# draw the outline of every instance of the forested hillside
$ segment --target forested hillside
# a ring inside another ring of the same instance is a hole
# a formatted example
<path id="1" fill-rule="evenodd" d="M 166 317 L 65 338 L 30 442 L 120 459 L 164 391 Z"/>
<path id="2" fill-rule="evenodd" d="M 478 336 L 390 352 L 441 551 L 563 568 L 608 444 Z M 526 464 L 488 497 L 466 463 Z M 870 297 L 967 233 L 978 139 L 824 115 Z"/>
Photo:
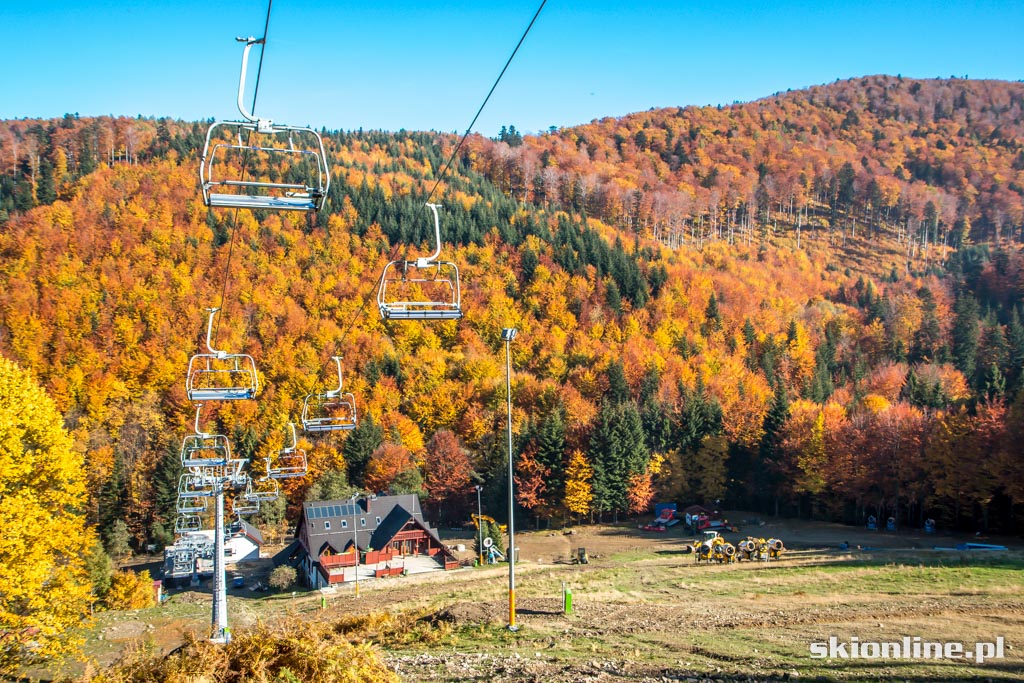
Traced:
<path id="1" fill-rule="evenodd" d="M 512 348 L 518 499 L 530 518 L 540 523 L 646 511 L 654 501 L 699 502 L 859 521 L 869 512 L 917 525 L 929 515 L 946 525 L 1021 529 L 1024 467 L 1015 446 L 1024 436 L 1024 327 L 1021 321 L 1024 170 L 1024 84 L 870 77 L 725 107 L 657 110 L 528 137 L 506 127 L 497 140 L 471 136 L 441 188 L 443 257 L 460 265 L 465 319 L 443 323 L 381 322 L 375 302 L 377 280 L 388 260 L 428 252 L 432 223 L 423 204 L 457 139 L 429 133 L 335 132 L 324 136 L 335 171 L 326 209 L 316 216 L 206 210 L 197 187 L 197 159 L 206 125 L 163 120 L 111 119 L 0 122 L 0 352 L 32 372 L 54 398 L 85 457 L 92 520 L 103 530 L 125 518 L 137 545 L 170 540 L 181 443 L 195 414 L 184 393 L 185 368 L 203 342 L 206 309 L 226 295 L 218 346 L 255 356 L 265 386 L 257 400 L 227 404 L 205 418 L 250 458 L 278 449 L 307 392 L 332 384 L 330 355 L 344 355 L 346 388 L 356 395 L 362 425 L 348 435 L 306 438 L 312 475 L 284 487 L 292 510 L 308 495 L 328 495 L 352 484 L 374 490 L 420 491 L 436 522 L 466 518 L 473 482 L 483 483 L 486 508 L 499 517 L 505 490 L 503 326 L 521 329 Z M 264 522 L 279 522 L 283 509 L 266 511 Z"/>

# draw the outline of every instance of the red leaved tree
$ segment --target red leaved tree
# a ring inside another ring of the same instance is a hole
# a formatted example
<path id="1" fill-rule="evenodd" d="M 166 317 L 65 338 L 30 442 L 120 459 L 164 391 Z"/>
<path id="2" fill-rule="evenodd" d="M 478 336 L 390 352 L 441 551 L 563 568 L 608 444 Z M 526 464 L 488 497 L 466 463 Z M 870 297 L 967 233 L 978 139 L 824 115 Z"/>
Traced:
<path id="1" fill-rule="evenodd" d="M 448 430 L 438 430 L 427 444 L 424 457 L 425 483 L 427 494 L 427 502 L 436 509 L 440 522 L 464 520 L 473 470 L 468 451 L 462 447 L 456 435 Z"/>

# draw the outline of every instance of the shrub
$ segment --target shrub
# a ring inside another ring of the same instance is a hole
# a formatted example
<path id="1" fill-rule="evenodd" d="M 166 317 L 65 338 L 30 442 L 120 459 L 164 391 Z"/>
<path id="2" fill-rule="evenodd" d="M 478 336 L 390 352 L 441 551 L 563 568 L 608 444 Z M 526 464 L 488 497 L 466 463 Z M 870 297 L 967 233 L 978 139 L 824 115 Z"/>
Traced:
<path id="1" fill-rule="evenodd" d="M 84 683 L 153 683 L 171 681 L 305 681 L 323 683 L 399 683 L 399 677 L 387 668 L 373 647 L 368 644 L 353 645 L 344 634 L 337 633 L 329 624 L 317 623 L 304 624 L 292 621 L 275 627 L 261 623 L 253 629 L 237 632 L 230 644 L 220 645 L 211 643 L 199 634 L 187 634 L 185 645 L 165 657 L 155 656 L 141 647 L 128 653 L 110 668 L 82 679 Z"/>
<path id="2" fill-rule="evenodd" d="M 110 587 L 106 593 L 105 600 L 108 609 L 115 610 L 143 609 L 154 606 L 155 602 L 153 590 L 153 581 L 148 570 L 144 570 L 138 573 L 126 570 L 117 572 L 113 577 Z"/>
<path id="3" fill-rule="evenodd" d="M 283 591 L 295 584 L 297 579 L 297 572 L 295 568 L 285 565 L 277 567 L 271 572 L 268 583 L 274 589 Z"/>

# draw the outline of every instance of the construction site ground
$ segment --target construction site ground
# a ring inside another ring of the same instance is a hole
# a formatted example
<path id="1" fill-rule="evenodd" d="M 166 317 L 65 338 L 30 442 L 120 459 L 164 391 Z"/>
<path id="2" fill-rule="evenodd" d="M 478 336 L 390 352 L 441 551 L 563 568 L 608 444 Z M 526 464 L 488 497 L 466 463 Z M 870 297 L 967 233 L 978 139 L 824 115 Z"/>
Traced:
<path id="1" fill-rule="evenodd" d="M 640 531 L 637 521 L 621 525 L 582 525 L 563 530 L 517 531 L 516 595 L 518 632 L 509 632 L 508 564 L 361 582 L 358 597 L 350 584 L 328 595 L 299 589 L 282 593 L 249 590 L 269 574 L 270 561 L 236 569 L 248 586 L 228 592 L 232 629 L 274 618 L 335 619 L 348 615 L 384 612 L 425 620 L 446 632 L 441 640 L 428 646 L 384 644 L 384 655 L 390 666 L 407 681 L 503 681 L 828 680 L 1020 680 L 1024 665 L 1024 555 L 1020 539 L 979 539 L 962 534 L 928 535 L 914 531 L 889 533 L 818 522 L 732 517 L 741 531 L 726 536 L 735 542 L 749 535 L 781 538 L 788 548 L 780 560 L 767 563 L 697 564 L 684 547 L 695 537 L 679 525 L 662 532 Z M 175 590 L 161 607 L 131 612 L 99 613 L 88 634 L 86 653 L 99 666 L 112 662 L 125 648 L 142 646 L 166 653 L 181 644 L 186 631 L 204 632 L 211 618 L 209 585 L 196 589 Z M 986 662 L 863 661 L 811 659 L 808 645 L 832 637 L 886 640 L 915 636 L 938 641 L 979 642 L 1004 638 L 1005 658 Z M 933 550 L 970 540 L 1006 544 L 1007 552 L 962 552 Z M 471 529 L 441 531 L 446 544 L 466 546 L 460 557 L 473 558 Z M 573 591 L 574 612 L 563 613 L 563 584 Z M 588 549 L 589 565 L 571 563 L 579 546 Z M 78 663 L 64 672 L 82 670 Z"/>

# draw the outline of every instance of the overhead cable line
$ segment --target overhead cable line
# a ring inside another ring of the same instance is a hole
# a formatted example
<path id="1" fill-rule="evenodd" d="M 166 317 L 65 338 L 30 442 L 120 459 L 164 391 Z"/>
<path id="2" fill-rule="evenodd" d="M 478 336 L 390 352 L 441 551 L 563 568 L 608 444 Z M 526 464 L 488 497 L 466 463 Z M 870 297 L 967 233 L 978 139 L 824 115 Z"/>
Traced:
<path id="1" fill-rule="evenodd" d="M 517 53 L 546 4 L 547 0 L 542 0 L 528 25 L 490 89 L 463 135 L 459 141 L 437 179 L 427 198 L 426 203 L 430 202 L 434 194 L 456 157 L 462 145 L 471 133 L 472 129 Z"/>
<path id="2" fill-rule="evenodd" d="M 224 308 L 226 301 L 231 272 L 231 266 L 233 255 L 233 248 L 237 231 L 239 207 L 236 207 L 233 214 L 228 256 L 225 265 L 220 305 L 221 313 L 217 320 L 217 326 L 214 336 L 214 342 L 218 339 L 220 323 L 224 317 Z M 260 56 L 254 84 L 251 112 L 255 113 L 259 85 L 265 51 L 273 0 L 268 0 L 268 4 L 263 35 L 257 42 L 260 46 Z M 241 178 L 244 181 L 246 175 L 250 151 L 248 147 L 251 141 L 253 131 L 250 129 L 247 133 L 246 143 L 247 147 L 242 163 Z"/>
<path id="3" fill-rule="evenodd" d="M 449 170 L 461 147 L 471 132 L 478 119 L 516 55 L 546 4 L 547 0 L 542 0 L 532 18 L 476 112 L 472 120 L 443 167 L 426 200 L 428 204 Z M 351 316 L 342 329 L 341 339 L 345 338 L 357 318 L 365 312 L 367 304 L 373 298 L 368 295 L 365 299 L 362 306 Z M 398 245 L 393 245 L 392 253 L 388 260 L 392 260 L 397 252 Z M 338 347 L 336 342 L 335 351 Z"/>

